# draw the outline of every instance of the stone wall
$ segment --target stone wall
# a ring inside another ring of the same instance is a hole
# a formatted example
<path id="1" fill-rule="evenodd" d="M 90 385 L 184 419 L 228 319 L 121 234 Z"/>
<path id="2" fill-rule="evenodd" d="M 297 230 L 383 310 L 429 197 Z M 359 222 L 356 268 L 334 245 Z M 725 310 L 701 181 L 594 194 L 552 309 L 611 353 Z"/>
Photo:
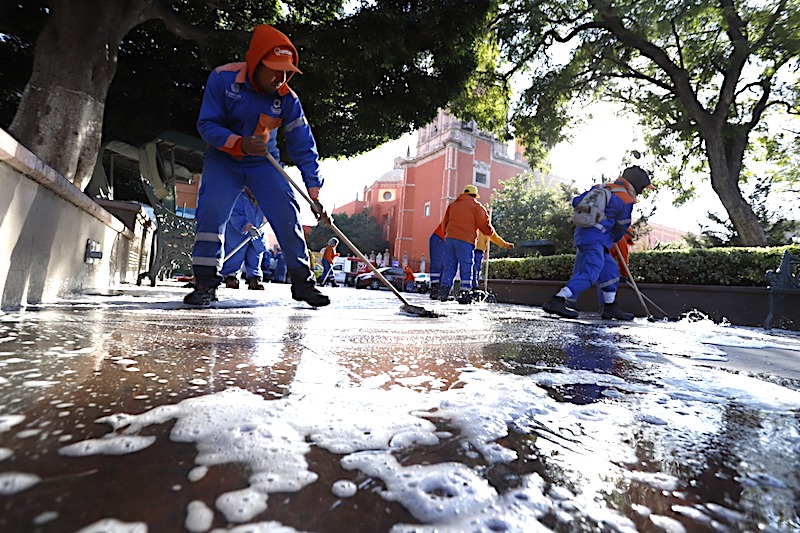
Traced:
<path id="1" fill-rule="evenodd" d="M 4 310 L 14 309 L 28 305 L 56 301 L 60 296 L 78 291 L 106 291 L 110 286 L 127 279 L 128 257 L 134 234 L 121 222 L 48 166 L 4 131 L 0 130 L 0 307 Z M 85 258 L 87 243 L 103 257 L 93 259 Z"/>

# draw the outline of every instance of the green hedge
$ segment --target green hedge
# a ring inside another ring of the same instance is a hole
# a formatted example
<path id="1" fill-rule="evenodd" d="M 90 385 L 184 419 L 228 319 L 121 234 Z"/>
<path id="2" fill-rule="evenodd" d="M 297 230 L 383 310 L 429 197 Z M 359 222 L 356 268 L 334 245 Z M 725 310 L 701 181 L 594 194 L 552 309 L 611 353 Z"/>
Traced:
<path id="1" fill-rule="evenodd" d="M 784 251 L 800 256 L 800 245 L 791 245 L 782 247 L 760 248 L 730 248 L 667 250 L 652 250 L 630 253 L 630 268 L 635 281 L 645 283 L 715 285 L 744 286 L 767 286 L 766 270 L 776 270 L 780 264 Z M 493 259 L 489 261 L 489 277 L 493 279 L 544 280 L 565 281 L 571 276 L 575 255 L 565 254 L 552 256 L 509 259 Z"/>

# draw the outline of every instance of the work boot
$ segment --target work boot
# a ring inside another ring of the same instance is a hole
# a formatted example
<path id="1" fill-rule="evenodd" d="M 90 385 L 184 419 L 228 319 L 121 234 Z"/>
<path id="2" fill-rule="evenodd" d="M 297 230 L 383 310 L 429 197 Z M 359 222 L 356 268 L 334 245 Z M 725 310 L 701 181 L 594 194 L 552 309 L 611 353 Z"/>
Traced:
<path id="1" fill-rule="evenodd" d="M 199 286 L 198 284 L 193 291 L 185 296 L 183 300 L 185 304 L 205 307 L 210 306 L 211 302 L 218 301 L 216 294 L 216 288 Z"/>
<path id="2" fill-rule="evenodd" d="M 482 302 L 487 301 L 488 297 L 488 293 L 478 288 L 472 288 L 471 291 L 472 297 L 472 301 L 477 302 Z"/>
<path id="3" fill-rule="evenodd" d="M 298 268 L 290 269 L 289 273 L 291 281 L 291 292 L 293 300 L 303 301 L 314 307 L 319 307 L 329 305 L 330 301 L 329 297 L 319 291 L 316 287 L 313 275 L 310 270 L 299 266 Z"/>
<path id="4" fill-rule="evenodd" d="M 601 313 L 601 318 L 606 319 L 613 319 L 627 321 L 631 321 L 634 319 L 634 315 L 630 313 L 624 311 L 615 303 L 606 304 L 602 306 Z"/>
<path id="5" fill-rule="evenodd" d="M 447 286 L 440 285 L 439 287 L 438 296 L 437 296 L 440 301 L 445 302 L 451 299 L 450 293 L 451 291 L 451 287 Z"/>
<path id="6" fill-rule="evenodd" d="M 239 281 L 237 277 L 233 275 L 229 275 L 225 277 L 225 284 L 226 288 L 235 289 L 239 289 L 240 286 Z"/>
<path id="7" fill-rule="evenodd" d="M 433 300 L 437 300 L 439 297 L 439 283 L 432 283 L 430 286 L 430 293 L 429 297 Z"/>
<path id="8" fill-rule="evenodd" d="M 457 298 L 458 304 L 471 304 L 473 296 L 471 290 L 461 290 Z"/>
<path id="9" fill-rule="evenodd" d="M 247 281 L 248 289 L 253 290 L 265 290 L 264 286 L 261 282 L 262 280 L 260 276 L 248 276 Z"/>
<path id="10" fill-rule="evenodd" d="M 542 306 L 543 310 L 548 313 L 557 315 L 566 318 L 576 318 L 580 315 L 578 312 L 567 307 L 565 298 L 557 296 L 551 296 Z"/>

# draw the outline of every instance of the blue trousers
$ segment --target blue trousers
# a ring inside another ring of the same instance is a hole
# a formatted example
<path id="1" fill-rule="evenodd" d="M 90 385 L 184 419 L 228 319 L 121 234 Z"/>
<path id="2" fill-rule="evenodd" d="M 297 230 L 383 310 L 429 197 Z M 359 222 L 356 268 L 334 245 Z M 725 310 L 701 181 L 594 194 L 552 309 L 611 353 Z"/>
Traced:
<path id="1" fill-rule="evenodd" d="M 230 275 L 236 276 L 244 265 L 247 277 L 258 277 L 262 275 L 261 262 L 264 253 L 259 251 L 257 247 L 252 243 L 248 234 L 242 234 L 234 230 L 228 225 L 226 229 L 224 247 L 226 255 L 237 246 L 247 237 L 248 243 L 232 255 L 221 267 L 220 274 L 223 278 Z"/>
<path id="2" fill-rule="evenodd" d="M 322 261 L 323 267 L 323 271 L 319 279 L 320 284 L 326 283 L 328 276 L 333 276 L 332 270 L 332 266 L 333 266 L 331 262 L 323 258 Z"/>
<path id="3" fill-rule="evenodd" d="M 619 270 L 616 262 L 605 247 L 601 244 L 585 244 L 576 247 L 576 256 L 572 276 L 566 285 L 573 294 L 573 299 L 577 299 L 578 295 L 596 283 L 603 294 L 606 303 L 614 302 L 619 281 Z"/>
<path id="4" fill-rule="evenodd" d="M 196 214 L 196 234 L 192 262 L 196 285 L 215 287 L 223 280 L 220 274 L 225 227 L 237 197 L 245 185 L 250 189 L 271 226 L 283 253 L 288 269 L 302 267 L 309 269 L 309 259 L 300 219 L 300 209 L 293 190 L 285 178 L 267 160 L 251 162 L 240 162 L 219 151 L 209 150 L 205 158 Z"/>
<path id="5" fill-rule="evenodd" d="M 472 274 L 473 264 L 474 244 L 472 243 L 451 238 L 446 238 L 444 245 L 445 250 L 444 263 L 440 285 L 442 287 L 452 288 L 457 270 L 459 273 L 461 290 L 470 290 L 472 287 Z"/>
<path id="6" fill-rule="evenodd" d="M 430 274 L 431 284 L 440 283 L 441 275 L 443 270 L 444 258 L 444 240 L 434 233 L 432 233 L 429 239 Z"/>
<path id="7" fill-rule="evenodd" d="M 483 259 L 484 257 L 484 251 L 475 249 L 473 255 L 472 285 L 473 289 L 479 287 L 479 282 Z"/>

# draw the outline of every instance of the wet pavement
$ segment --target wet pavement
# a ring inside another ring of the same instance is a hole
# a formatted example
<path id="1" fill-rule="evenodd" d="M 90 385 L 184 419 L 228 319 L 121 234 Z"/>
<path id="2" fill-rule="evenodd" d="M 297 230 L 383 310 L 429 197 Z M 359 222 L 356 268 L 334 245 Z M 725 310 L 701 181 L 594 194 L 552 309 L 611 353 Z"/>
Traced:
<path id="1" fill-rule="evenodd" d="M 444 313 L 438 319 L 406 316 L 392 293 L 339 287 L 326 290 L 334 303 L 316 310 L 290 300 L 289 285 L 268 285 L 266 292 L 220 290 L 221 301 L 211 310 L 190 309 L 179 303 L 187 289 L 175 286 L 123 287 L 109 295 L 83 295 L 60 303 L 0 315 L 0 531 L 304 531 L 329 532 L 436 531 L 797 531 L 800 527 L 800 334 L 727 326 L 696 318 L 677 322 L 611 323 L 590 316 L 572 322 L 548 317 L 538 308 L 501 304 L 432 303 L 425 295 L 407 295 L 411 303 Z"/>

